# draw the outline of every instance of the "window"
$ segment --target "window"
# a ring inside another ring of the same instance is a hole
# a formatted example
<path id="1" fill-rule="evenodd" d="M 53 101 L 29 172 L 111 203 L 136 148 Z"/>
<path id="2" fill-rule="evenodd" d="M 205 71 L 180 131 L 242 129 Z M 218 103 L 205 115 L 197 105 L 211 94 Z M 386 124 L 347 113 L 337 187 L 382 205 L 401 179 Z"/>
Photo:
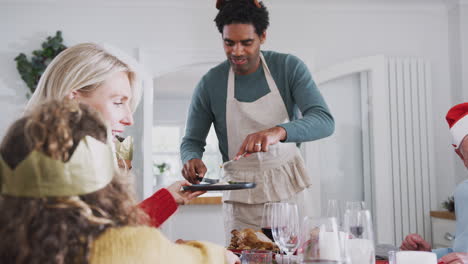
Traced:
<path id="1" fill-rule="evenodd" d="M 155 189 L 158 186 L 164 186 L 178 180 L 182 180 L 183 178 L 181 171 L 183 165 L 180 158 L 180 144 L 183 136 L 184 124 L 161 124 L 153 127 L 153 163 L 154 179 L 153 184 Z M 207 168 L 207 173 L 204 177 L 215 178 L 219 178 L 221 171 L 220 166 L 222 163 L 222 158 L 218 148 L 218 142 L 215 131 L 212 126 L 207 137 L 204 155 L 202 160 Z"/>

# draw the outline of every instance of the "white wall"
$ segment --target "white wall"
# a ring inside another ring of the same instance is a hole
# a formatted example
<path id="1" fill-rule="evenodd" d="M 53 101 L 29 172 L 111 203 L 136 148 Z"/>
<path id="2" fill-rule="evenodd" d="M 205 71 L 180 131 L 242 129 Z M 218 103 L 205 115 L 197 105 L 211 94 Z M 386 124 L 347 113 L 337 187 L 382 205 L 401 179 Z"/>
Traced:
<path id="1" fill-rule="evenodd" d="M 463 62 L 463 68 L 462 72 L 463 80 L 463 86 L 459 88 L 463 89 L 463 98 L 465 102 L 468 101 L 468 0 L 463 0 L 465 1 L 460 2 L 460 23 L 461 45 L 463 48 L 462 54 Z"/>
<path id="2" fill-rule="evenodd" d="M 154 108 L 155 112 L 153 116 L 155 124 L 160 123 L 168 123 L 185 124 L 188 108 L 190 103 L 190 99 L 184 99 L 180 98 L 176 99 L 167 99 L 155 98 L 154 103 Z M 168 112 L 167 109 L 171 109 Z"/>
<path id="3" fill-rule="evenodd" d="M 435 152 L 438 202 L 442 200 L 451 193 L 458 179 L 455 175 L 455 156 L 452 150 L 444 116 L 453 102 L 452 92 L 461 93 L 451 86 L 449 52 L 449 30 L 449 15 L 444 4 L 436 0 L 419 1 L 415 0 L 401 1 L 349 1 L 265 0 L 271 15 L 271 27 L 268 32 L 265 48 L 297 54 L 315 70 L 353 58 L 378 54 L 402 57 L 422 57 L 431 60 L 433 75 L 433 105 Z M 98 3 L 88 0 L 78 2 L 69 0 L 0 0 L 0 29 L 2 40 L 0 44 L 0 105 L 3 109 L 0 119 L 0 136 L 4 135 L 6 128 L 19 113 L 25 101 L 24 96 L 26 89 L 15 68 L 14 57 L 21 52 L 29 54 L 48 36 L 61 29 L 67 46 L 86 41 L 107 42 L 115 45 L 132 54 L 136 47 L 163 49 L 169 52 L 180 49 L 218 50 L 222 49 L 219 35 L 212 21 L 216 13 L 212 0 L 182 0 L 178 1 L 166 0 L 153 1 L 147 0 L 126 1 L 120 0 L 103 0 Z M 466 6 L 463 6 L 461 19 L 466 30 L 467 17 Z M 461 43 L 466 46 L 467 36 L 463 34 Z M 466 87 L 462 93 L 466 98 Z"/>

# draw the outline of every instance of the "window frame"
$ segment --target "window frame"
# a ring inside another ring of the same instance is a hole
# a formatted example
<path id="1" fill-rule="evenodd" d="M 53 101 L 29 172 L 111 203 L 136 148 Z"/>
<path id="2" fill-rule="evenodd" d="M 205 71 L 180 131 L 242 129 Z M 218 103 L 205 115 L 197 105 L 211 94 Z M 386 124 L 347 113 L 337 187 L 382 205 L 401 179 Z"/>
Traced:
<path id="1" fill-rule="evenodd" d="M 185 122 L 177 121 L 158 121 L 153 126 L 153 130 L 157 127 L 179 127 L 179 136 L 178 143 L 180 147 L 180 145 L 185 134 L 185 129 L 186 125 Z M 180 150 L 176 151 L 159 151 L 152 147 L 152 155 L 151 159 L 153 163 L 157 156 L 172 156 L 177 157 L 179 168 L 183 167 L 180 154 Z M 205 161 L 207 156 L 216 156 L 222 163 L 222 158 L 221 154 L 219 150 L 219 142 L 216 136 L 216 132 L 213 123 L 210 127 L 210 132 L 214 133 L 216 138 L 216 147 L 211 149 L 215 149 L 215 151 L 207 150 L 206 146 L 203 155 L 203 159 L 208 168 L 208 166 Z M 184 179 L 180 172 L 174 171 L 176 172 L 171 171 L 169 183 L 170 182 L 176 181 Z M 202 195 L 205 196 L 219 196 L 221 193 L 213 193 Z M 163 186 L 153 181 L 153 188 L 155 188 Z M 156 177 L 156 174 L 153 170 L 153 177 Z M 206 145 L 210 144 L 206 139 Z M 180 177 L 176 176 L 179 175 Z"/>

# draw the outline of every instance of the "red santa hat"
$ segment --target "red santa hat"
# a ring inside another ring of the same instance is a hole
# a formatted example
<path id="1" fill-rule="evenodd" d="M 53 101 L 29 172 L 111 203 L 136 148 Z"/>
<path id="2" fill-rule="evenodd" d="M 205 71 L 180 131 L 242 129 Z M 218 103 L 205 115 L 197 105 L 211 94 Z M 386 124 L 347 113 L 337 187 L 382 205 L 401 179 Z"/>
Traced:
<path id="1" fill-rule="evenodd" d="M 451 134 L 452 134 L 453 144 L 456 149 L 458 149 L 462 141 L 467 134 L 468 136 L 468 103 L 463 103 L 455 106 L 450 109 L 446 115 L 446 119 L 449 125 Z"/>

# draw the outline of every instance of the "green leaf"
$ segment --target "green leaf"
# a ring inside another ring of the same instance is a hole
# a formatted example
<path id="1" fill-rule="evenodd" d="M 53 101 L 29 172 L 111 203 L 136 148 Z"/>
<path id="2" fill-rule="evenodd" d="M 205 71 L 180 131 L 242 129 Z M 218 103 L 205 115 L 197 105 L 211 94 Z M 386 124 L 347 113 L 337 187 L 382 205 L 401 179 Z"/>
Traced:
<path id="1" fill-rule="evenodd" d="M 62 31 L 57 31 L 54 37 L 51 36 L 47 37 L 45 41 L 41 44 L 42 49 L 34 50 L 30 61 L 24 53 L 21 53 L 17 56 L 14 59 L 17 65 L 17 69 L 21 77 L 25 82 L 30 90 L 31 91 L 26 93 L 26 97 L 29 98 L 34 93 L 35 89 L 40 78 L 46 68 L 55 57 L 61 52 L 67 48 L 63 43 Z"/>

